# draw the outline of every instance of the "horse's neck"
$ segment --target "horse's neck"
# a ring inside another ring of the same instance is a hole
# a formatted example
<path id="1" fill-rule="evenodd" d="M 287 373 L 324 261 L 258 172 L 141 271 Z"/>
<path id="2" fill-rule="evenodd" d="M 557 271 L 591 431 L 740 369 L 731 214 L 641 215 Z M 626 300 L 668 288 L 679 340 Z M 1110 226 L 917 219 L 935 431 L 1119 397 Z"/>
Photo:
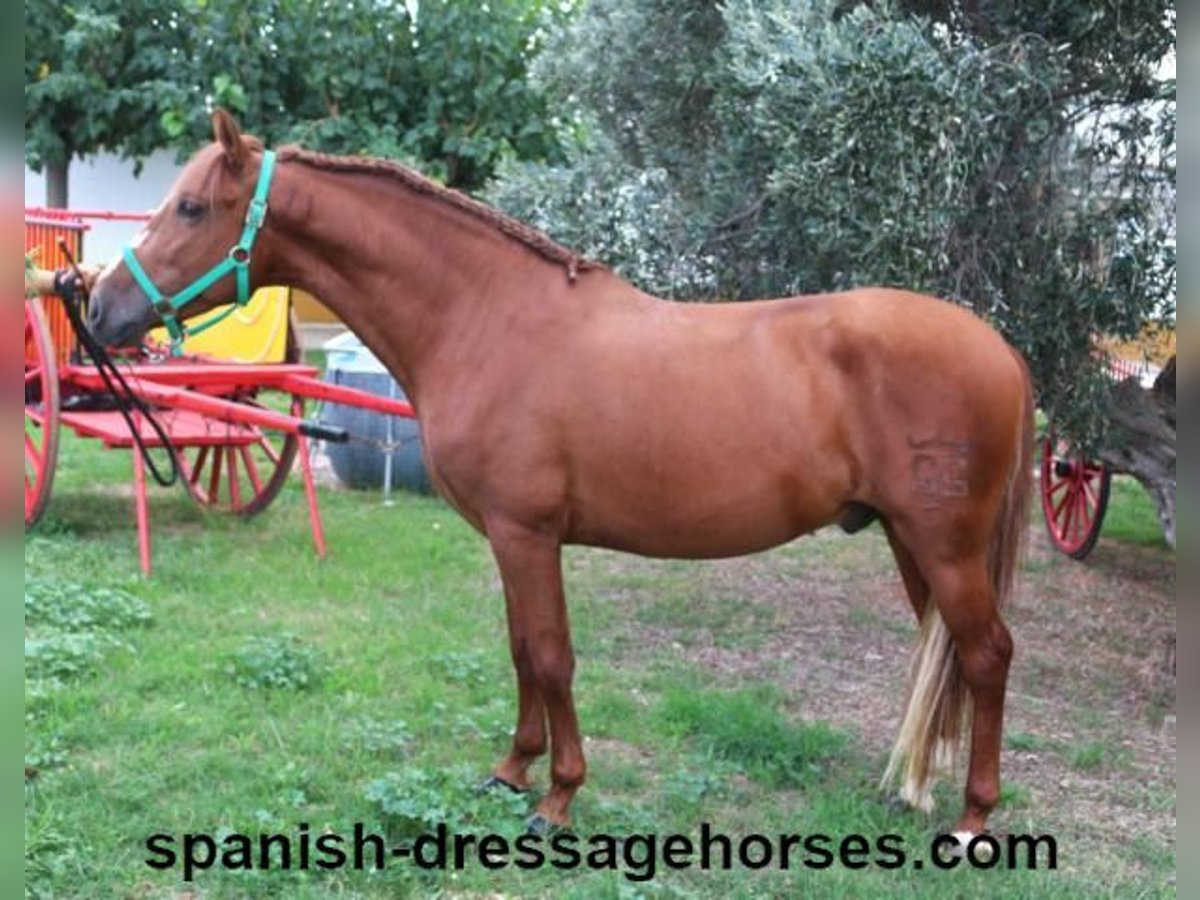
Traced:
<path id="1" fill-rule="evenodd" d="M 280 166 L 276 190 L 284 201 L 271 206 L 277 229 L 271 278 L 309 291 L 343 320 L 401 381 L 414 398 L 421 383 L 436 380 L 441 368 L 458 365 L 472 354 L 471 342 L 480 340 L 484 321 L 511 321 L 517 304 L 528 304 L 535 280 L 552 276 L 551 268 L 483 223 L 474 221 L 443 203 L 379 176 L 326 172 L 299 163 Z"/>

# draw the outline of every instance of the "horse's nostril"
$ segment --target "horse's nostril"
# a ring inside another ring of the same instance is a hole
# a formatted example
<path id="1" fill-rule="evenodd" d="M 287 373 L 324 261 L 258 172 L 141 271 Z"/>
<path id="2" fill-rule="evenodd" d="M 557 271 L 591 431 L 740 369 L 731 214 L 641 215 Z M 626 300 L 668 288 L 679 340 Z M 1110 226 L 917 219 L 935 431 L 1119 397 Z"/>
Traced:
<path id="1" fill-rule="evenodd" d="M 99 336 L 103 330 L 103 323 L 104 319 L 100 305 L 94 302 L 88 305 L 86 316 L 86 325 L 88 330 L 94 335 Z"/>

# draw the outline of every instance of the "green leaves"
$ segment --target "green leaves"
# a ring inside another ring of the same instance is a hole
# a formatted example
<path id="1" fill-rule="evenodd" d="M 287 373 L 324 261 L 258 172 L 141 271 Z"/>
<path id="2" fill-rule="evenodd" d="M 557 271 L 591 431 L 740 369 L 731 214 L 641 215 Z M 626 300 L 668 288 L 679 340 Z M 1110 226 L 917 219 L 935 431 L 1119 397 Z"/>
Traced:
<path id="1" fill-rule="evenodd" d="M 1175 298 L 1174 225 L 1174 85 L 1149 81 L 1173 34 L 1173 14 L 1149 0 L 1121 12 L 1087 3 L 960 4 L 956 2 L 846 3 L 839 0 L 730 0 L 719 6 L 699 0 L 594 1 L 582 16 L 552 34 L 535 70 L 557 102 L 562 132 L 574 140 L 563 166 L 505 166 L 490 195 L 506 209 L 608 263 L 644 288 L 673 296 L 752 298 L 883 283 L 928 291 L 968 305 L 999 326 L 1031 361 L 1042 405 L 1062 428 L 1085 443 L 1101 439 L 1106 389 L 1094 342 L 1099 335 L 1132 336 L 1149 318 L 1173 321 Z"/>
<path id="2" fill-rule="evenodd" d="M 213 105 L 224 108 L 235 113 L 245 113 L 248 105 L 245 91 L 240 83 L 236 82 L 231 76 L 223 73 L 216 75 L 213 79 L 213 90 L 212 95 Z"/>
<path id="3" fill-rule="evenodd" d="M 186 123 L 182 115 L 176 109 L 168 109 L 163 111 L 160 117 L 160 123 L 164 132 L 170 139 L 175 140 L 179 139 L 183 134 L 186 127 Z"/>
<path id="4" fill-rule="evenodd" d="M 319 649 L 308 645 L 295 635 L 284 633 L 276 635 L 264 635 L 247 638 L 236 652 L 226 669 L 240 687 L 261 688 L 291 690 L 303 690 L 312 686 L 322 673 L 324 665 Z"/>
<path id="5" fill-rule="evenodd" d="M 112 650 L 131 646 L 123 637 L 126 632 L 148 625 L 152 619 L 149 607 L 145 602 L 121 590 L 33 578 L 27 580 L 24 605 L 25 627 L 24 663 L 27 697 L 35 710 L 58 691 L 64 683 L 93 674 Z"/>
<path id="6" fill-rule="evenodd" d="M 414 20 L 407 5 L 317 0 L 251 0 L 247 3 L 92 0 L 77 7 L 35 0 L 26 6 L 26 160 L 35 167 L 108 148 L 138 159 L 165 145 L 187 153 L 212 138 L 207 112 L 215 104 L 232 110 L 246 129 L 271 143 L 300 141 L 315 149 L 347 154 L 366 153 L 412 160 L 458 187 L 477 188 L 491 175 L 501 158 L 558 159 L 561 153 L 543 96 L 525 77 L 538 30 L 564 13 L 537 0 L 507 0 L 490 4 L 427 2 Z"/>

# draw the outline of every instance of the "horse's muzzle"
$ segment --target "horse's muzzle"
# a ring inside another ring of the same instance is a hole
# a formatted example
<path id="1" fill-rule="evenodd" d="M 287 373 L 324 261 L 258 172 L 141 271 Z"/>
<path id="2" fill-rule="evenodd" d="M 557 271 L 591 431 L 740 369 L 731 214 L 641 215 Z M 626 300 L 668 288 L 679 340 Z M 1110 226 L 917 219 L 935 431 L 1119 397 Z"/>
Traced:
<path id="1" fill-rule="evenodd" d="M 100 344 L 110 347 L 126 347 L 138 345 L 148 329 L 154 324 L 156 317 L 145 298 L 134 287 L 123 291 L 109 279 L 103 277 L 93 289 L 87 311 L 87 327 Z"/>

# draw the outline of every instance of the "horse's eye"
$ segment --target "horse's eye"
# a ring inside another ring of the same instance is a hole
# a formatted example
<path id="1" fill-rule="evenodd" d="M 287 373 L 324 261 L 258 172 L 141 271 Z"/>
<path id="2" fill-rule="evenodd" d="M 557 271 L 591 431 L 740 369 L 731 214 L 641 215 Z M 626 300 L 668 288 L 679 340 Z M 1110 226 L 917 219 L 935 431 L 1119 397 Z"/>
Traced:
<path id="1" fill-rule="evenodd" d="M 195 220 L 201 217 L 204 212 L 204 207 L 195 201 L 187 198 L 183 198 L 179 200 L 176 208 L 177 214 L 186 219 Z"/>

